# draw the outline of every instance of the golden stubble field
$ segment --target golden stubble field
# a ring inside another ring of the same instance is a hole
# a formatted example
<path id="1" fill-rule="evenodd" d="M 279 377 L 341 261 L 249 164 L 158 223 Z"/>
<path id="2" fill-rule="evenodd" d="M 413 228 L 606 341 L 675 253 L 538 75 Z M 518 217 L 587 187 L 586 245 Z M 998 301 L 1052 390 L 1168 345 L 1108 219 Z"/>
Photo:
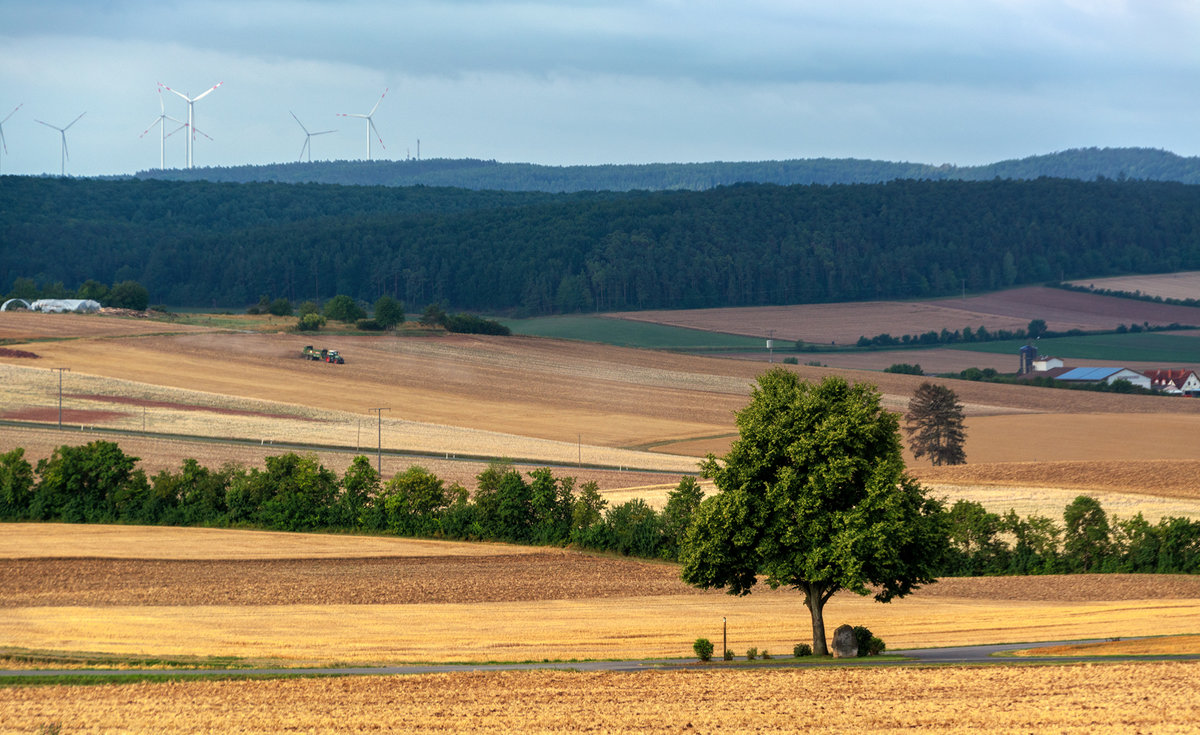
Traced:
<path id="1" fill-rule="evenodd" d="M 683 585 L 676 565 L 592 555 L 563 549 L 527 548 L 364 537 L 257 533 L 200 529 L 79 527 L 59 524 L 8 524 L 0 566 L 0 647 L 145 656 L 234 656 L 286 665 L 504 661 L 686 657 L 696 636 L 720 639 L 722 617 L 729 619 L 729 645 L 740 652 L 751 646 L 781 654 L 810 637 L 810 619 L 798 592 L 762 588 L 742 599 Z M 1097 575 L 1064 577 L 950 579 L 886 605 L 852 594 L 839 594 L 825 607 L 828 631 L 842 623 L 865 624 L 894 648 L 1193 633 L 1200 628 L 1200 577 L 1146 575 Z"/>
<path id="2" fill-rule="evenodd" d="M 750 645 L 784 655 L 810 632 L 808 617 L 795 593 L 762 591 L 737 599 L 683 587 L 673 565 L 591 556 L 569 551 L 392 539 L 192 529 L 7 524 L 0 552 L 0 647 L 157 656 L 241 655 L 253 662 L 288 664 L 664 657 L 689 661 L 691 640 L 701 635 L 720 641 L 722 615 L 729 618 L 730 646 L 741 652 Z M 22 732 L 61 723 L 63 732 L 496 731 L 794 731 L 934 729 L 943 731 L 1188 732 L 1199 720 L 1200 663 L 1119 664 L 1075 666 L 785 669 L 723 670 L 717 666 L 627 674 L 523 671 L 260 681 L 194 681 L 77 687 L 0 687 L 0 730 Z M 896 649 L 910 646 L 1194 632 L 1200 621 L 1200 579 L 1179 576 L 1115 575 L 1107 576 L 947 580 L 887 606 L 840 594 L 827 606 L 827 623 L 864 623 Z"/>
<path id="3" fill-rule="evenodd" d="M 640 673 L 501 672 L 418 676 L 121 685 L 78 688 L 50 687 L 0 689 L 0 724 L 13 731 L 32 732 L 49 722 L 62 722 L 64 732 L 353 732 L 814 732 L 939 732 L 1180 733 L 1200 731 L 1200 663 L 1161 663 L 1028 668 L 830 669 L 739 671 L 660 671 Z"/>
<path id="4" fill-rule="evenodd" d="M 340 473 L 357 453 L 370 455 L 376 440 L 376 415 L 367 409 L 383 405 L 381 440 L 387 450 L 421 452 L 421 457 L 384 457 L 384 477 L 419 463 L 447 480 L 470 487 L 486 460 L 461 461 L 462 455 L 517 458 L 525 470 L 547 463 L 582 482 L 595 479 L 615 502 L 637 496 L 659 505 L 680 475 L 695 472 L 700 456 L 725 453 L 734 434 L 733 413 L 744 405 L 762 364 L 543 339 L 458 336 L 380 337 L 238 332 L 115 317 L 0 313 L 0 339 L 52 340 L 10 344 L 40 358 L 0 357 L 0 418 L 41 421 L 46 428 L 0 426 L 0 450 L 23 445 L 34 462 L 60 445 L 104 438 L 117 440 L 151 472 L 177 468 L 185 456 L 215 467 L 231 461 L 257 467 L 284 442 L 320 445 L 320 461 Z M 1037 463 L 1043 471 L 1012 486 L 1019 495 L 1045 495 L 1044 514 L 1059 514 L 1062 494 L 1084 490 L 1137 496 L 1178 496 L 1181 467 L 1200 458 L 1200 443 L 1179 440 L 1200 431 L 1200 402 L 1098 394 L 954 381 L 968 415 L 967 455 L 973 466 L 993 468 L 1012 463 Z M 878 384 L 888 408 L 901 412 L 922 377 L 793 365 L 801 375 L 814 380 L 833 373 Z M 928 474 L 937 491 L 980 500 L 1001 513 L 1007 509 L 1002 472 L 968 481 Z M 350 361 L 341 367 L 303 360 L 298 355 L 303 342 L 339 347 Z M 1140 462 L 1138 475 L 1084 473 L 1093 483 L 1080 482 L 1075 462 Z M 62 376 L 65 431 L 57 431 L 59 366 L 71 369 Z M 1147 516 L 1191 513 L 1153 500 Z M 930 466 L 910 459 L 912 471 L 925 478 Z M 1110 476 L 1121 476 L 1126 485 L 1113 486 Z M 221 442 L 227 436 L 244 440 L 238 445 Z M 99 435 L 91 427 L 119 432 Z M 167 435 L 193 435 L 188 442 Z"/>

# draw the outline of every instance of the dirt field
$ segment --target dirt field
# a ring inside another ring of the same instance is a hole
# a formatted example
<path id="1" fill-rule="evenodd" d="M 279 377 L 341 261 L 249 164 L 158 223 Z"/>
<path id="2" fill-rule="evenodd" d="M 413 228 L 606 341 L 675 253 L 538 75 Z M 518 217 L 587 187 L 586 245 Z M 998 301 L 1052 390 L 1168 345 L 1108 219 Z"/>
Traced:
<path id="1" fill-rule="evenodd" d="M 1071 285 L 1086 286 L 1092 288 L 1131 293 L 1137 292 L 1150 296 L 1159 296 L 1166 299 L 1190 299 L 1200 298 L 1200 271 L 1119 277 L 1072 281 Z"/>
<path id="2" fill-rule="evenodd" d="M 1114 329 L 1118 324 L 1138 323 L 1200 325 L 1200 308 L 1174 306 L 1039 287 L 1029 287 L 960 299 L 904 302 L 875 302 L 616 313 L 609 316 L 711 331 L 765 337 L 773 334 L 776 339 L 822 344 L 855 342 L 861 336 L 871 337 L 884 333 L 897 337 L 909 334 L 983 326 L 992 331 L 1025 329 L 1033 318 L 1043 319 L 1052 331 Z"/>
<path id="3" fill-rule="evenodd" d="M 146 684 L 74 688 L 48 687 L 0 689 L 0 728 L 29 733 L 50 722 L 62 723 L 63 732 L 169 731 L 182 733 L 221 732 L 534 732 L 868 732 L 935 731 L 940 732 L 1179 733 L 1200 731 L 1199 664 L 1162 663 L 1141 665 L 1117 664 L 1084 667 L 876 669 L 856 668 L 749 671 L 677 671 L 634 674 L 547 672 L 474 673 L 427 676 Z"/>

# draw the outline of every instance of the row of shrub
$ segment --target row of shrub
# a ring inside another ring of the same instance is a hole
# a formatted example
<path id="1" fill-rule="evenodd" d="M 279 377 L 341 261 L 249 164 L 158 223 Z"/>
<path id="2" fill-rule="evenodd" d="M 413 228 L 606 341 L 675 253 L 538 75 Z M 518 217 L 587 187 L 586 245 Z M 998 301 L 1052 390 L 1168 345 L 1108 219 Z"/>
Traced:
<path id="1" fill-rule="evenodd" d="M 0 456 L 0 520 L 50 520 L 70 522 L 249 527 L 291 531 L 336 530 L 379 532 L 408 536 L 471 540 L 493 540 L 540 545 L 567 545 L 650 558 L 674 559 L 704 492 L 694 477 L 682 477 L 660 512 L 638 499 L 610 506 L 594 481 L 577 486 L 574 477 L 557 477 L 546 467 L 523 474 L 505 461 L 493 463 L 477 476 L 474 491 L 444 481 L 420 466 L 413 466 L 384 483 L 366 456 L 355 457 L 341 478 L 320 464 L 315 455 L 290 453 L 266 458 L 263 470 L 230 464 L 214 470 L 187 458 L 178 471 L 164 470 L 149 478 L 117 444 L 101 440 L 81 446 L 62 446 L 32 467 L 20 447 Z M 1110 522 L 1098 500 L 1081 495 L 1065 508 L 1061 525 L 1045 516 L 989 513 L 979 502 L 959 500 L 945 513 L 951 547 L 942 563 L 941 576 L 1015 575 L 1090 572 L 1200 573 L 1200 522 L 1168 516 L 1151 525 L 1142 515 Z"/>
<path id="2" fill-rule="evenodd" d="M 857 657 L 863 657 L 881 655 L 886 649 L 886 644 L 864 626 L 853 626 L 857 647 Z M 710 661 L 715 649 L 714 644 L 706 638 L 697 638 L 693 644 L 693 651 L 702 662 Z M 769 660 L 773 658 L 769 651 L 764 649 L 760 652 L 757 647 L 749 647 L 745 653 L 747 661 L 753 661 L 759 658 Z M 813 656 L 813 650 L 809 643 L 798 643 L 793 648 L 793 658 L 799 658 Z M 736 653 L 731 649 L 725 649 L 723 656 L 724 661 L 730 661 L 734 660 Z"/>
<path id="3" fill-rule="evenodd" d="M 178 471 L 164 470 L 150 477 L 136 467 L 138 458 L 125 454 L 116 443 L 100 440 L 81 446 L 62 446 L 32 467 L 20 447 L 0 456 L 0 520 L 37 520 L 85 523 L 250 527 L 289 531 L 338 530 L 379 532 L 408 536 L 471 540 L 494 540 L 537 545 L 566 545 L 652 558 L 675 558 L 683 533 L 704 494 L 694 477 L 683 477 L 660 513 L 638 498 L 610 507 L 593 481 L 577 487 L 573 477 L 556 477 L 548 468 L 536 469 L 526 476 L 505 462 L 493 463 L 477 476 L 473 494 L 458 484 L 450 485 L 420 466 L 413 466 L 384 484 L 366 456 L 356 457 L 341 477 L 320 464 L 315 455 L 290 453 L 265 458 L 265 469 L 248 469 L 231 463 L 215 471 L 187 458 Z"/>

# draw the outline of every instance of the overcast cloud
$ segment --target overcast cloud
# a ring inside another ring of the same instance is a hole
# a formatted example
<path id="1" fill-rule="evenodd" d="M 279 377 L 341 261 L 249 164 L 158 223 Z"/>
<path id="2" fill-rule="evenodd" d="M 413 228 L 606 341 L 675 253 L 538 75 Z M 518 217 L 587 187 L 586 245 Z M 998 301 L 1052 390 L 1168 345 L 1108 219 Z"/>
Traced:
<path id="1" fill-rule="evenodd" d="M 0 173 L 36 174 L 59 171 L 60 135 L 35 120 L 63 127 L 82 112 L 88 113 L 68 131 L 69 175 L 115 174 L 158 167 L 159 133 L 138 137 L 159 116 L 157 81 L 194 95 L 221 81 L 224 86 L 196 104 L 196 128 L 212 137 L 196 140 L 195 165 L 260 164 L 296 160 L 305 138 L 289 109 L 312 131 L 338 129 L 312 140 L 314 159 L 365 159 L 365 122 L 335 114 L 368 112 L 388 87 L 374 119 L 387 149 L 374 148 L 374 158 L 398 159 L 420 157 L 476 158 L 556 164 L 851 157 L 970 165 L 1085 146 L 1144 146 L 1200 155 L 1200 4 L 1187 0 L 901 0 L 690 2 L 457 0 L 436 2 L 234 0 L 218 2 L 0 0 L 0 119 L 24 104 L 2 127 L 8 152 L 0 151 Z M 185 132 L 167 139 L 166 166 L 184 166 Z M 165 94 L 166 114 L 185 120 L 186 105 Z"/>

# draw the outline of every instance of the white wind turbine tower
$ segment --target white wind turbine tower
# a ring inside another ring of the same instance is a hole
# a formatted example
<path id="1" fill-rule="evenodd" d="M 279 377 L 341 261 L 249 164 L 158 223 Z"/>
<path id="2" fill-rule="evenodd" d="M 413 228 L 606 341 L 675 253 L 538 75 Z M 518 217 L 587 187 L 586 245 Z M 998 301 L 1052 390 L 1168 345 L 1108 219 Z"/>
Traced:
<path id="1" fill-rule="evenodd" d="M 367 121 L 366 135 L 367 149 L 367 160 L 371 161 L 371 140 L 373 131 L 378 139 L 382 148 L 386 148 L 379 133 L 373 122 L 373 116 L 388 91 L 386 87 L 379 100 L 369 113 L 365 114 L 339 113 L 339 116 L 361 118 Z"/>
<path id="2" fill-rule="evenodd" d="M 336 130 L 330 130 L 315 132 L 309 132 L 303 124 L 293 112 L 289 111 L 290 113 L 306 134 L 306 138 L 301 150 L 299 160 L 303 160 L 304 155 L 307 149 L 308 155 L 308 162 L 311 162 L 311 152 L 310 139 L 314 136 L 336 132 Z"/>
<path id="3" fill-rule="evenodd" d="M 162 88 L 172 92 L 184 99 L 187 103 L 188 109 L 187 125 L 189 129 L 189 134 L 187 142 L 187 168 L 193 168 L 193 153 L 195 134 L 194 114 L 193 107 L 194 103 L 198 101 L 214 91 L 224 83 L 220 82 L 194 98 L 189 97 L 183 93 L 164 85 L 160 82 L 159 84 Z"/>
<path id="4" fill-rule="evenodd" d="M 160 115 L 156 119 L 138 138 L 142 138 L 150 132 L 156 125 L 160 126 L 160 170 L 165 170 L 165 139 L 168 135 L 165 130 L 165 120 L 170 120 L 184 126 L 187 124 L 166 114 L 162 98 L 162 92 L 163 86 L 159 84 Z M 179 128 L 171 133 L 178 132 Z"/>
<path id="5" fill-rule="evenodd" d="M 21 103 L 1 121 L 0 119 L 0 145 L 3 149 L 4 154 L 7 154 L 6 142 L 3 133 L 3 123 L 8 121 L 20 108 L 24 104 Z"/>
<path id="6" fill-rule="evenodd" d="M 82 113 L 63 129 L 40 120 L 34 121 L 59 131 L 61 136 L 60 176 L 65 176 L 65 162 L 69 157 L 66 135 L 66 131 L 87 113 Z"/>

